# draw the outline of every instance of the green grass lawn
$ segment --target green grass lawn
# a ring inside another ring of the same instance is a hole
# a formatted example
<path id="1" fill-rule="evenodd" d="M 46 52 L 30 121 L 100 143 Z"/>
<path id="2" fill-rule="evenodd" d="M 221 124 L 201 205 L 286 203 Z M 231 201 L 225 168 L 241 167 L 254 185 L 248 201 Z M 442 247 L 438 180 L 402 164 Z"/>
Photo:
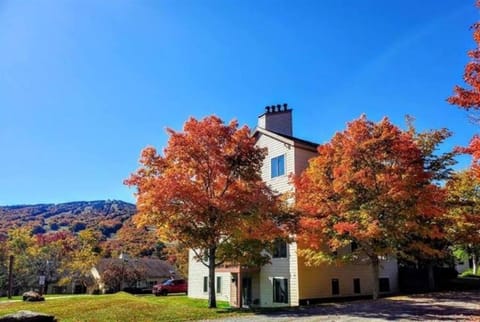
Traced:
<path id="1" fill-rule="evenodd" d="M 217 302 L 218 309 L 208 309 L 206 300 L 191 299 L 183 295 L 172 295 L 160 297 L 150 296 L 136 296 L 121 292 L 116 294 L 105 295 L 59 296 L 47 296 L 45 302 L 6 301 L 4 297 L 0 301 L 0 316 L 13 313 L 22 310 L 27 310 L 45 313 L 54 315 L 59 321 L 126 321 L 130 322 L 137 321 L 187 321 L 219 318 L 241 314 L 240 312 L 230 310 L 227 302 Z"/>
<path id="2" fill-rule="evenodd" d="M 473 273 L 472 269 L 469 269 L 465 271 L 461 274 L 460 273 L 460 277 L 465 277 L 476 278 L 480 278 L 480 272 L 477 272 L 477 274 L 473 274 Z"/>

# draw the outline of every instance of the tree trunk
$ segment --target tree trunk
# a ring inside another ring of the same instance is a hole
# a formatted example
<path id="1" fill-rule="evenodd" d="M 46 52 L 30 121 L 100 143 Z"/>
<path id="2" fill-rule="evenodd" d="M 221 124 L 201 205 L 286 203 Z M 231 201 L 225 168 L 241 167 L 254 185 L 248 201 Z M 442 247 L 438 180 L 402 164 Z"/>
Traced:
<path id="1" fill-rule="evenodd" d="M 8 282 L 8 299 L 11 299 L 13 294 L 13 272 L 14 256 L 12 255 L 10 255 L 9 259 L 9 263 Z"/>
<path id="2" fill-rule="evenodd" d="M 372 284 L 373 290 L 373 300 L 377 300 L 379 296 L 379 261 L 378 256 L 370 256 L 370 260 L 372 265 L 372 269 L 373 285 Z"/>
<path id="3" fill-rule="evenodd" d="M 473 266 L 472 268 L 472 272 L 475 276 L 477 274 L 478 270 L 477 259 L 478 261 L 477 255 L 475 251 L 473 251 L 472 254 L 472 262 Z"/>
<path id="4" fill-rule="evenodd" d="M 215 282 L 215 267 L 216 251 L 216 247 L 210 247 L 208 256 L 209 260 L 208 265 L 209 272 L 208 281 L 208 289 L 209 293 L 208 300 L 208 307 L 211 308 L 215 308 L 217 307 L 216 303 Z"/>
<path id="5" fill-rule="evenodd" d="M 434 266 L 432 261 L 428 261 L 427 265 L 428 277 L 428 287 L 429 291 L 434 291 L 435 289 L 434 268 L 433 270 Z"/>

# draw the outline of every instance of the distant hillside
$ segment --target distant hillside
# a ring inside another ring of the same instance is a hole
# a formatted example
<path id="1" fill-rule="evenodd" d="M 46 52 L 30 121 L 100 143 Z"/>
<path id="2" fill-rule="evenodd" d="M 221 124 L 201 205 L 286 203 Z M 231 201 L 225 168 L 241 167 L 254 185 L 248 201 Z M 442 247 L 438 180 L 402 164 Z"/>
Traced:
<path id="1" fill-rule="evenodd" d="M 34 233 L 42 233 L 50 231 L 67 230 L 77 232 L 86 228 L 93 228 L 101 230 L 104 236 L 108 238 L 122 227 L 123 222 L 132 216 L 136 211 L 135 205 L 126 202 L 115 200 L 100 200 L 98 201 L 81 201 L 56 204 L 18 205 L 0 207 L 0 233 L 5 233 L 11 228 L 28 225 L 32 225 Z"/>

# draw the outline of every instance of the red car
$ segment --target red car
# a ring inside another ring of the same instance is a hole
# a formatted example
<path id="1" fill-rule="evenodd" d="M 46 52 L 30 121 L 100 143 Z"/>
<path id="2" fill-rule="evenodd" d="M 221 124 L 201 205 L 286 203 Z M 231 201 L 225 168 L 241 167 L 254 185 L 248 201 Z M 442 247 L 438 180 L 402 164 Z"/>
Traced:
<path id="1" fill-rule="evenodd" d="M 166 295 L 169 293 L 187 293 L 188 289 L 188 284 L 186 280 L 182 279 L 169 279 L 169 280 L 162 282 L 164 283 L 154 285 L 152 291 L 153 294 L 157 296 L 162 295 Z"/>

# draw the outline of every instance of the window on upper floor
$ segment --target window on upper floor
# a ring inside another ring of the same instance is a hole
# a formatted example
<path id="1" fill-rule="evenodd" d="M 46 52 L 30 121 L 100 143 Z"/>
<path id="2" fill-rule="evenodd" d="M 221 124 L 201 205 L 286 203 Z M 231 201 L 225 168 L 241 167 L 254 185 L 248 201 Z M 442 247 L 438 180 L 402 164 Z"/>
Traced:
<path id="1" fill-rule="evenodd" d="M 287 242 L 281 239 L 276 239 L 274 243 L 272 258 L 286 258 L 287 256 Z"/>
<path id="2" fill-rule="evenodd" d="M 285 173 L 285 155 L 281 155 L 271 159 L 271 178 L 272 178 L 284 175 Z"/>

